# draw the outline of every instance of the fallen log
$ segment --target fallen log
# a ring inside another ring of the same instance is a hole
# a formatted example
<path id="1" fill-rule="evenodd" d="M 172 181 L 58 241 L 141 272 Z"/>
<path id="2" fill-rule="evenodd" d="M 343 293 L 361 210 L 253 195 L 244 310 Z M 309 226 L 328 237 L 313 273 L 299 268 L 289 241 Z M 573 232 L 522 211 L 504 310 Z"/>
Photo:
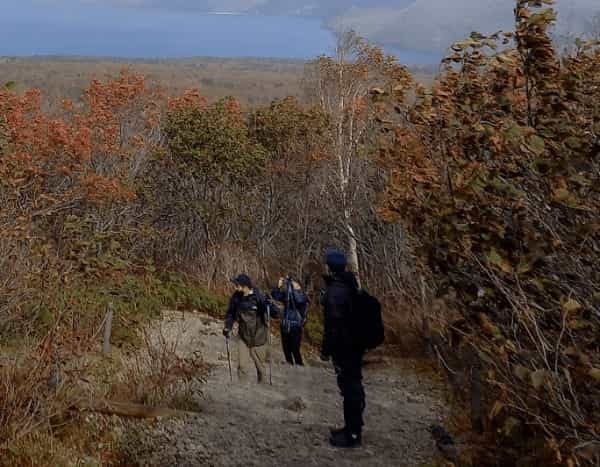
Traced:
<path id="1" fill-rule="evenodd" d="M 168 418 L 188 416 L 197 414 L 197 412 L 179 410 L 162 407 L 155 407 L 129 402 L 120 402 L 100 399 L 89 401 L 80 401 L 73 405 L 70 409 L 81 411 L 87 411 L 118 416 L 147 419 Z"/>

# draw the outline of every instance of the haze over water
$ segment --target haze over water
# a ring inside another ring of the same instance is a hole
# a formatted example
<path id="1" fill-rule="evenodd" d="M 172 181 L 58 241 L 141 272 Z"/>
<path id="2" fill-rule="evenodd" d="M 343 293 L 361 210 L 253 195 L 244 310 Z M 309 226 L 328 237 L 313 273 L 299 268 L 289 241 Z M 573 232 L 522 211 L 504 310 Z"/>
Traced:
<path id="1" fill-rule="evenodd" d="M 173 58 L 197 56 L 236 57 L 262 57 L 307 59 L 326 53 L 332 53 L 334 41 L 332 33 L 323 27 L 322 20 L 317 18 L 252 15 L 184 13 L 159 10 L 135 10 L 131 9 L 87 6 L 67 9 L 40 5 L 34 10 L 23 12 L 14 11 L 0 18 L 0 56 L 61 55 L 104 56 L 131 58 Z M 394 51 L 405 63 L 430 63 L 436 60 L 429 54 L 422 54 L 410 51 Z"/>

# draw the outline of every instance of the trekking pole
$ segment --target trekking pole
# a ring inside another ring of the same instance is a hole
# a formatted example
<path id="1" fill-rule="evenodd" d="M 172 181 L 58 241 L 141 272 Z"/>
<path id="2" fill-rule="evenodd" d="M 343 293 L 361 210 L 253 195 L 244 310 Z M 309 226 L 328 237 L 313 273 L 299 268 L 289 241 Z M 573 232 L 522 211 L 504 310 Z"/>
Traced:
<path id="1" fill-rule="evenodd" d="M 232 369 L 231 363 L 231 359 L 229 345 L 229 337 L 225 337 L 226 343 L 226 347 L 227 355 L 229 370 L 230 377 L 230 381 L 233 382 Z"/>
<path id="2" fill-rule="evenodd" d="M 268 342 L 268 347 L 267 352 L 268 350 L 269 375 L 269 384 L 272 385 L 272 364 L 271 345 L 271 341 L 270 318 L 270 303 L 267 303 L 267 308 L 266 306 L 267 314 Z"/>

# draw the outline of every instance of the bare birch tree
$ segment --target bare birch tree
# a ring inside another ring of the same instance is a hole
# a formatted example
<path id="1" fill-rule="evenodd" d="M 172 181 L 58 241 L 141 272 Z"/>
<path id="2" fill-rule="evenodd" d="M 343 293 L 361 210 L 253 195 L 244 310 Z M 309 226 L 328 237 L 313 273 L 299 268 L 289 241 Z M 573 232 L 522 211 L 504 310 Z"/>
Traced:
<path id="1" fill-rule="evenodd" d="M 389 113 L 386 96 L 402 96 L 411 83 L 410 75 L 406 68 L 400 65 L 393 56 L 386 56 L 381 49 L 366 42 L 352 30 L 338 33 L 334 57 L 324 56 L 317 59 L 308 69 L 306 84 L 310 96 L 330 118 L 330 150 L 335 166 L 332 170 L 330 178 L 331 194 L 341 215 L 344 232 L 347 242 L 350 267 L 359 277 L 359 241 L 354 225 L 354 208 L 357 198 L 361 196 L 356 179 L 361 176 L 360 161 L 368 160 L 372 154 L 374 146 L 367 144 L 373 139 L 377 121 Z"/>

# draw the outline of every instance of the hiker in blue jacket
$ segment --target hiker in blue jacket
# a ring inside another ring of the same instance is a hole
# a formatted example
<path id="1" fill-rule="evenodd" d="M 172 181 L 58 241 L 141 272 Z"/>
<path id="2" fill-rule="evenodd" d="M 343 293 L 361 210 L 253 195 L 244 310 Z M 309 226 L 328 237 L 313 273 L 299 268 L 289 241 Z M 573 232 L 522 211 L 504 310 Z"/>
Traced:
<path id="1" fill-rule="evenodd" d="M 277 287 L 273 289 L 271 295 L 274 300 L 281 302 L 284 306 L 284 310 L 281 319 L 281 339 L 284 354 L 287 362 L 292 365 L 303 365 L 303 359 L 300 351 L 302 338 L 303 327 L 306 321 L 307 314 L 308 300 L 299 283 L 288 276 L 287 278 L 280 278 Z"/>

